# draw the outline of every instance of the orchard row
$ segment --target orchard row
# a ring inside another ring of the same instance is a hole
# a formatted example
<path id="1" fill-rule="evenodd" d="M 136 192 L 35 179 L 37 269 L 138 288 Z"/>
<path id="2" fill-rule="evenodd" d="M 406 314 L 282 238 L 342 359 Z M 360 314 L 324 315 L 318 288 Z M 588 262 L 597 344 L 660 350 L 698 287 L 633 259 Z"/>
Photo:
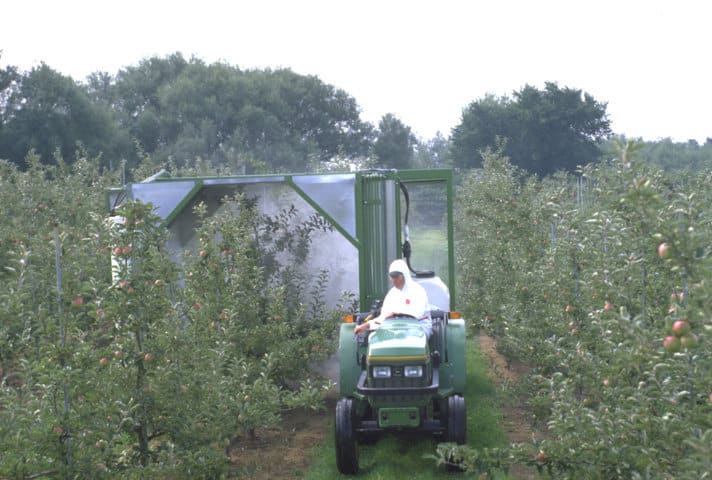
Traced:
<path id="1" fill-rule="evenodd" d="M 304 260 L 284 243 L 269 254 L 284 260 L 286 267 L 254 248 L 267 236 L 262 219 L 240 197 L 230 198 L 241 215 L 206 218 L 204 206 L 196 210 L 202 221 L 196 233 L 200 243 L 199 253 L 185 252 L 180 269 L 163 247 L 167 234 L 149 205 L 131 202 L 118 212 L 125 220 L 119 223 L 107 218 L 104 194 L 120 179 L 97 171 L 98 161 L 78 160 L 69 170 L 66 166 L 44 167 L 30 155 L 31 168 L 25 173 L 6 163 L 0 163 L 0 351 L 0 478 L 220 478 L 230 474 L 230 451 L 238 440 L 251 437 L 257 428 L 278 423 L 282 412 L 295 407 L 321 408 L 324 382 L 313 376 L 306 366 L 332 350 L 338 315 L 326 309 L 318 297 L 328 279 L 324 272 L 316 278 L 303 276 L 291 268 Z M 271 218 L 269 235 L 287 237 L 310 233 Z M 315 293 L 310 302 L 299 297 L 299 290 Z M 268 260 L 273 269 L 261 268 Z"/>
<path id="2" fill-rule="evenodd" d="M 516 463 L 528 463 L 558 478 L 586 479 L 639 478 L 700 479 L 700 473 L 712 471 L 712 209 L 711 172 L 675 176 L 654 170 L 632 159 L 633 144 L 627 144 L 609 162 L 583 167 L 576 177 L 562 174 L 542 180 L 522 175 L 497 153 L 487 153 L 484 171 L 466 177 L 458 194 L 460 292 L 466 292 L 461 303 L 475 327 L 494 335 L 502 352 L 533 367 L 527 383 L 520 387 L 533 420 L 546 431 L 546 440 L 466 454 L 472 470 L 492 470 Z"/>

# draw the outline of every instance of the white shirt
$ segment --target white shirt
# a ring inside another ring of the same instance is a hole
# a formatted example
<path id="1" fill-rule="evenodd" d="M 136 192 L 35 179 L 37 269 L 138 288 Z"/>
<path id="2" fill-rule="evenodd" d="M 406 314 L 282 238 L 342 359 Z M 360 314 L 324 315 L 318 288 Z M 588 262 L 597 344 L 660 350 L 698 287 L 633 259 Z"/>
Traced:
<path id="1" fill-rule="evenodd" d="M 379 316 L 369 321 L 371 329 L 379 328 L 386 315 L 394 313 L 400 313 L 410 315 L 417 319 L 421 319 L 427 316 L 428 304 L 427 294 L 423 287 L 414 280 L 412 278 L 406 264 L 403 260 L 396 260 L 391 265 L 390 271 L 396 271 L 401 272 L 404 276 L 405 280 L 402 290 L 394 286 L 389 290 L 384 299 Z"/>

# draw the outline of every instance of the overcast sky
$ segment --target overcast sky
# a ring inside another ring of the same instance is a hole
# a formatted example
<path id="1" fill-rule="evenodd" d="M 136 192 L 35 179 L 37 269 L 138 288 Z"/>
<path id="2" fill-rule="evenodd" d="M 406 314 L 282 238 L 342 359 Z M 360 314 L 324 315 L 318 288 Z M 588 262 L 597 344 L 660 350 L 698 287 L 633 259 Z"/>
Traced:
<path id="1" fill-rule="evenodd" d="M 180 52 L 187 58 L 195 56 L 209 63 L 220 61 L 245 69 L 287 67 L 300 74 L 310 74 L 351 94 L 362 108 L 362 118 L 376 124 L 384 113 L 393 113 L 422 138 L 431 138 L 438 130 L 447 137 L 460 120 L 463 107 L 489 93 L 508 96 L 528 84 L 542 89 L 546 80 L 590 93 L 598 101 L 605 102 L 614 132 L 650 140 L 669 137 L 676 141 L 695 139 L 702 144 L 712 133 L 712 40 L 712 3 L 705 0 L 491 0 L 406 0 L 192 0 L 124 0 L 118 3 L 95 0 L 9 0 L 0 5 L 0 67 L 12 65 L 28 70 L 41 62 L 80 81 L 93 71 L 116 73 L 123 67 L 137 65 L 142 58 Z"/>

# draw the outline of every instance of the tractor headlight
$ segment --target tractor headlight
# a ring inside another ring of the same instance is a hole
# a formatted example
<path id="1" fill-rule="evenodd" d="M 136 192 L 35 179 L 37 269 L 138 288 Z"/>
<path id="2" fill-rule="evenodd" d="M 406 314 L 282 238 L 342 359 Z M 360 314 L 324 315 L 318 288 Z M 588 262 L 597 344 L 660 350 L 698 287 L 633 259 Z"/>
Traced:
<path id="1" fill-rule="evenodd" d="M 405 366 L 404 371 L 404 376 L 412 378 L 413 377 L 422 377 L 423 375 L 423 367 L 419 365 L 417 366 Z"/>
<path id="2" fill-rule="evenodd" d="M 374 378 L 390 378 L 391 376 L 391 367 L 389 366 L 373 366 L 372 370 L 372 374 Z"/>

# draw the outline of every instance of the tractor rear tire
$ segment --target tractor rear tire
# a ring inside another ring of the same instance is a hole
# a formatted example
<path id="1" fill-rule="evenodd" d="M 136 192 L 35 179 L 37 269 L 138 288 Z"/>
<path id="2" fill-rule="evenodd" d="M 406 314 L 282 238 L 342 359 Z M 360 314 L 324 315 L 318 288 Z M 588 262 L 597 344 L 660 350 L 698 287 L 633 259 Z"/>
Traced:
<path id="1" fill-rule="evenodd" d="M 465 399 L 459 395 L 454 395 L 448 398 L 447 417 L 447 429 L 445 441 L 455 443 L 459 445 L 465 444 L 466 440 L 466 418 Z M 461 460 L 453 457 L 448 459 L 449 462 L 447 466 L 447 471 L 463 471 L 459 464 Z"/>
<path id="2" fill-rule="evenodd" d="M 359 453 L 358 448 L 357 435 L 355 430 L 353 400 L 349 398 L 343 398 L 337 401 L 335 419 L 335 436 L 337 468 L 343 474 L 356 474 L 358 470 L 358 459 Z"/>

